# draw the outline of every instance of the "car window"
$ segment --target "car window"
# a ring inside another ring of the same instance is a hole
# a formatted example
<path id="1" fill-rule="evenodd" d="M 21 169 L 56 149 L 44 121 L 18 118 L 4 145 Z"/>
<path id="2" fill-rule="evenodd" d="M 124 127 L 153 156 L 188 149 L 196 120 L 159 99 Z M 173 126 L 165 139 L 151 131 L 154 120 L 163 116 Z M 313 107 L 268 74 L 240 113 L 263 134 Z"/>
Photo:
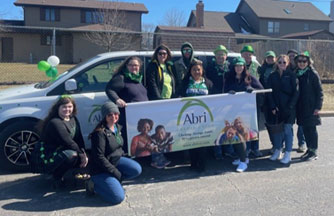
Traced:
<path id="1" fill-rule="evenodd" d="M 109 61 L 99 64 L 73 77 L 77 82 L 78 90 L 76 93 L 101 92 L 105 91 L 105 88 L 107 84 L 112 77 L 113 74 L 121 63 L 123 62 L 125 58 L 120 58 L 116 59 L 113 59 Z"/>

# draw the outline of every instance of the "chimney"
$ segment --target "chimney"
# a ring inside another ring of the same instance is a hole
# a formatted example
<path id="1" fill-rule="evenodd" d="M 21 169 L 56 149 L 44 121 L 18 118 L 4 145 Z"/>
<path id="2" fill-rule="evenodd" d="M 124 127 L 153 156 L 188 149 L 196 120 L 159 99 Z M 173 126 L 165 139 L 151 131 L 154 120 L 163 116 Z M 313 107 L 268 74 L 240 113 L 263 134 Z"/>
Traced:
<path id="1" fill-rule="evenodd" d="M 202 0 L 199 0 L 197 4 L 196 5 L 196 27 L 199 28 L 203 28 L 204 26 L 204 5 Z"/>
<path id="2" fill-rule="evenodd" d="M 330 3 L 330 13 L 329 17 L 333 20 L 334 20 L 334 1 L 332 0 Z M 331 23 L 330 21 L 329 30 L 332 34 L 333 32 L 334 34 L 334 21 L 332 21 Z"/>

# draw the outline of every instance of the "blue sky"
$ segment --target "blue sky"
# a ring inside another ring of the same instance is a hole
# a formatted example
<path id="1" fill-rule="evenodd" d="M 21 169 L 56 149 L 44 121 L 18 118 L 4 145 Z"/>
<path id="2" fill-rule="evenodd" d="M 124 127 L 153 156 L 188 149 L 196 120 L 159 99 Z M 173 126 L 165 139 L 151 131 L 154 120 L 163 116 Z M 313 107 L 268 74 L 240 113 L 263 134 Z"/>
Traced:
<path id="1" fill-rule="evenodd" d="M 196 4 L 199 0 L 136 0 L 120 0 L 126 2 L 134 2 L 143 3 L 147 8 L 149 10 L 149 14 L 143 14 L 143 23 L 151 23 L 155 25 L 159 24 L 162 20 L 165 12 L 173 8 L 183 11 L 186 19 L 189 19 L 190 11 L 195 9 Z M 239 0 L 203 0 L 205 6 L 205 10 L 210 11 L 215 11 L 234 12 L 239 4 Z M 23 20 L 23 11 L 21 7 L 17 7 L 13 4 L 16 0 L 1 0 L 0 17 L 3 19 L 14 19 Z M 315 6 L 321 10 L 327 15 L 329 14 L 330 6 L 330 0 L 314 0 L 310 2 L 312 2 Z"/>

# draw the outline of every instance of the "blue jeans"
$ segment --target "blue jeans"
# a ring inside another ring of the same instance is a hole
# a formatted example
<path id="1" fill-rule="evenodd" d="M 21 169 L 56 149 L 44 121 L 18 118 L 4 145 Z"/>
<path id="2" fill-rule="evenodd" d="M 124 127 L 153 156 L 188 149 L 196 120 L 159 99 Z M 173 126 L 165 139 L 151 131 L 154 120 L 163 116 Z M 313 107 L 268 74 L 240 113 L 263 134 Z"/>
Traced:
<path id="1" fill-rule="evenodd" d="M 94 183 L 94 188 L 95 192 L 101 196 L 105 200 L 110 203 L 114 205 L 121 203 L 125 197 L 125 193 L 123 188 L 120 182 L 114 177 L 108 173 L 103 173 L 92 176 L 91 178 Z M 117 164 L 117 168 L 122 174 L 122 179 L 131 179 L 137 177 L 142 171 L 140 164 L 133 160 L 125 157 L 121 157 L 118 166 Z"/>
<path id="2" fill-rule="evenodd" d="M 281 133 L 273 134 L 272 133 L 274 148 L 277 149 L 282 149 L 283 147 L 283 140 L 285 143 L 285 151 L 290 152 L 292 151 L 293 137 L 293 135 L 292 124 L 284 124 L 284 129 Z"/>
<path id="3" fill-rule="evenodd" d="M 298 142 L 298 146 L 301 146 L 305 144 L 305 137 L 303 132 L 303 128 L 302 126 L 298 126 L 297 133 Z"/>
<path id="4" fill-rule="evenodd" d="M 222 156 L 223 151 L 226 154 L 234 154 L 234 150 L 233 145 L 229 144 L 225 145 L 215 145 L 214 148 L 214 152 L 215 156 Z"/>

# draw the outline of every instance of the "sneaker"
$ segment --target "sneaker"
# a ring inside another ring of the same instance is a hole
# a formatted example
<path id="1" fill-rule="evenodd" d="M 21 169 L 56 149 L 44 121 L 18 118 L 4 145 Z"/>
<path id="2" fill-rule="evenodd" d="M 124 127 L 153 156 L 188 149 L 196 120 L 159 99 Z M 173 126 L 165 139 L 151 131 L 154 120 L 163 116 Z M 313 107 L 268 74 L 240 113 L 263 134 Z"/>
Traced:
<path id="1" fill-rule="evenodd" d="M 259 150 L 252 150 L 251 153 L 256 157 L 262 157 L 263 155 L 261 151 Z"/>
<path id="2" fill-rule="evenodd" d="M 303 159 L 306 161 L 311 161 L 319 159 L 318 158 L 317 154 L 313 152 L 309 152 L 308 155 Z"/>
<path id="3" fill-rule="evenodd" d="M 302 153 L 306 152 L 307 149 L 305 144 L 301 145 L 300 145 L 297 150 L 298 153 Z"/>
<path id="4" fill-rule="evenodd" d="M 304 160 L 308 155 L 310 151 L 308 150 L 299 158 L 303 160 Z"/>
<path id="5" fill-rule="evenodd" d="M 246 162 L 240 162 L 236 170 L 236 171 L 240 173 L 240 172 L 244 172 L 248 167 L 248 166 Z"/>
<path id="6" fill-rule="evenodd" d="M 291 153 L 290 155 L 291 152 L 286 151 L 284 154 L 283 158 L 280 160 L 281 163 L 286 164 L 290 163 L 291 159 Z"/>
<path id="7" fill-rule="evenodd" d="M 232 162 L 232 164 L 236 166 L 240 164 L 240 163 L 244 163 L 248 164 L 249 162 L 249 157 L 248 159 L 247 157 L 245 162 L 241 162 L 240 159 L 237 159 Z"/>
<path id="8" fill-rule="evenodd" d="M 87 196 L 91 196 L 95 195 L 94 186 L 94 184 L 92 180 L 90 179 L 86 181 L 85 182 L 85 187 Z"/>
<path id="9" fill-rule="evenodd" d="M 277 148 L 269 159 L 273 161 L 281 159 L 282 155 L 282 154 L 281 150 L 278 149 Z"/>
<path id="10" fill-rule="evenodd" d="M 161 163 L 153 162 L 152 161 L 151 166 L 158 169 L 162 169 L 165 168 L 166 165 L 165 165 Z"/>

